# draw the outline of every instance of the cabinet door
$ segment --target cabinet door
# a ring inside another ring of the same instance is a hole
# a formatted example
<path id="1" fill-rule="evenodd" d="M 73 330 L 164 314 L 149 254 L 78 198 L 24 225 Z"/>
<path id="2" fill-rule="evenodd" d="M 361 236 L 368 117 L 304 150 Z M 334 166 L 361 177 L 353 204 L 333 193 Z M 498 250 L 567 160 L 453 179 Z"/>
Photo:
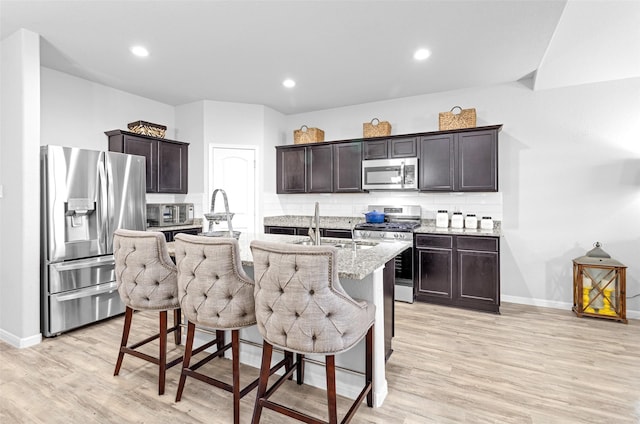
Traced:
<path id="1" fill-rule="evenodd" d="M 146 192 L 157 192 L 158 188 L 158 182 L 156 176 L 158 171 L 157 150 L 157 141 L 125 135 L 124 138 L 122 153 L 144 156 L 146 159 Z"/>
<path id="2" fill-rule="evenodd" d="M 335 229 L 323 229 L 322 234 L 324 237 L 337 238 L 351 239 L 352 238 L 352 234 L 351 230 Z"/>
<path id="3" fill-rule="evenodd" d="M 448 249 L 429 249 L 417 249 L 417 270 L 418 284 L 416 290 L 416 299 L 420 300 L 437 301 L 440 303 L 450 303 L 453 296 L 453 257 L 452 250 Z"/>
<path id="4" fill-rule="evenodd" d="M 457 270 L 459 283 L 457 289 L 456 305 L 477 309 L 493 311 L 497 312 L 499 308 L 499 257 L 497 252 L 489 252 L 457 250 Z"/>
<path id="5" fill-rule="evenodd" d="M 388 140 L 388 157 L 392 158 L 417 157 L 417 138 L 413 137 L 408 138 L 396 138 Z"/>
<path id="6" fill-rule="evenodd" d="M 276 165 L 277 181 L 277 193 L 305 193 L 306 189 L 306 174 L 305 159 L 306 147 L 293 147 L 291 148 L 277 149 L 277 161 Z"/>
<path id="7" fill-rule="evenodd" d="M 334 173 L 333 177 L 334 185 L 334 192 L 362 192 L 362 142 L 352 142 L 354 143 L 335 144 L 333 147 L 333 166 Z"/>
<path id="8" fill-rule="evenodd" d="M 158 179 L 157 188 L 159 193 L 187 193 L 188 187 L 188 145 L 158 141 Z"/>
<path id="9" fill-rule="evenodd" d="M 432 136 L 422 137 L 420 141 L 419 172 L 419 189 L 426 191 L 452 191 L 454 188 L 454 134 L 445 134 Z"/>
<path id="10" fill-rule="evenodd" d="M 363 140 L 363 155 L 364 159 L 368 160 L 375 159 L 386 159 L 388 156 L 387 139 L 381 140 Z"/>
<path id="11" fill-rule="evenodd" d="M 480 191 L 485 192 L 498 191 L 498 181 L 497 160 L 498 156 L 497 145 L 497 131 L 493 130 L 488 131 L 468 132 L 457 134 L 456 151 L 456 166 L 455 191 Z"/>
<path id="12" fill-rule="evenodd" d="M 197 235 L 201 233 L 202 233 L 202 227 L 198 227 L 200 228 L 193 228 L 180 230 L 176 230 L 172 231 L 172 238 L 175 239 L 176 234 L 184 234 Z"/>
<path id="13" fill-rule="evenodd" d="M 281 227 L 265 226 L 264 229 L 265 234 L 276 234 L 295 235 L 296 233 L 296 228 L 294 227 Z"/>
<path id="14" fill-rule="evenodd" d="M 318 146 L 311 146 L 307 147 L 308 151 L 307 174 L 307 192 L 318 193 L 331 193 L 333 190 L 333 152 L 332 145 L 320 145 Z"/>

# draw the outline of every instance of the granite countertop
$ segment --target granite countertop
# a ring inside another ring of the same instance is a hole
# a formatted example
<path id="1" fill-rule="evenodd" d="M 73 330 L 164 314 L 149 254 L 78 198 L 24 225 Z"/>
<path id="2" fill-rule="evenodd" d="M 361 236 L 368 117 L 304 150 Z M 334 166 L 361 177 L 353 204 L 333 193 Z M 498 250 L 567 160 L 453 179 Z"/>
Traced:
<path id="1" fill-rule="evenodd" d="M 449 228 L 439 228 L 435 226 L 435 221 L 424 223 L 419 227 L 414 230 L 414 234 L 434 234 L 457 235 L 489 236 L 490 237 L 502 237 L 501 228 L 494 225 L 494 228 L 490 230 L 480 229 L 472 229 L 466 228 L 460 229 L 448 227 Z"/>
<path id="2" fill-rule="evenodd" d="M 263 224 L 265 226 L 304 227 L 305 228 L 309 228 L 313 216 L 285 215 L 283 216 L 278 216 L 264 217 Z M 344 217 L 320 216 L 319 228 L 340 229 L 351 230 L 355 224 L 365 222 L 365 217 Z"/>
<path id="3" fill-rule="evenodd" d="M 338 255 L 337 260 L 339 277 L 347 279 L 361 280 L 370 274 L 403 251 L 412 246 L 410 242 L 394 241 L 381 242 L 371 248 L 354 250 L 350 248 L 338 248 Z M 278 235 L 272 234 L 246 234 L 242 233 L 239 238 L 240 254 L 243 266 L 253 266 L 253 260 L 250 249 L 250 244 L 251 240 L 257 240 L 288 243 L 294 243 L 309 240 L 309 237 L 303 236 Z M 351 243 L 352 240 L 324 238 L 321 240 L 339 243 Z M 175 250 L 175 246 L 174 242 L 167 243 L 170 255 L 174 255 Z"/>
<path id="4" fill-rule="evenodd" d="M 426 233 L 454 235 L 468 235 L 498 237 L 502 236 L 500 221 L 494 221 L 494 226 L 493 230 L 473 229 L 437 228 L 434 219 L 422 219 L 422 225 L 414 230 L 414 233 Z M 309 227 L 311 216 L 303 216 L 286 215 L 282 216 L 277 216 L 265 217 L 263 221 L 263 225 L 268 226 L 295 227 Z M 365 218 L 353 217 L 326 217 L 321 216 L 319 228 L 326 228 L 351 230 L 355 224 L 365 222 Z"/>

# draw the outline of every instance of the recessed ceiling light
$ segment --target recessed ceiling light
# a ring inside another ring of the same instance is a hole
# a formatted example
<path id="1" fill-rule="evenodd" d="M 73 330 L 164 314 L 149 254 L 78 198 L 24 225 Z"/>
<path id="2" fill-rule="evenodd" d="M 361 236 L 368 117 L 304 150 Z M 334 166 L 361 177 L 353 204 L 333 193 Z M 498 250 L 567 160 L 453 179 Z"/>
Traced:
<path id="1" fill-rule="evenodd" d="M 427 59 L 431 54 L 431 53 L 428 49 L 424 49 L 422 48 L 415 51 L 414 56 L 413 56 L 415 60 L 417 60 L 421 61 Z"/>
<path id="2" fill-rule="evenodd" d="M 289 88 L 293 88 L 296 84 L 296 82 L 294 80 L 290 79 L 285 79 L 282 83 L 283 86 Z"/>
<path id="3" fill-rule="evenodd" d="M 145 47 L 141 46 L 132 46 L 130 50 L 135 56 L 142 57 L 147 57 L 149 54 L 149 52 Z"/>

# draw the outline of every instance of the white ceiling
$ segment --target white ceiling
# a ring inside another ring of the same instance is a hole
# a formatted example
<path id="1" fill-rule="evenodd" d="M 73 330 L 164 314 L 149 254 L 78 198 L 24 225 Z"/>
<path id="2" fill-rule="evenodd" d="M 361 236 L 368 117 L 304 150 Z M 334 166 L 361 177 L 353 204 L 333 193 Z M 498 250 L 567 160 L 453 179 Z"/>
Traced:
<path id="1" fill-rule="evenodd" d="M 592 19 L 605 10 L 610 10 L 607 21 L 595 28 L 583 28 L 581 16 L 588 7 L 576 0 L 567 0 L 431 1 L 242 1 L 171 1 L 105 1 L 99 0 L 61 1 L 1 0 L 0 5 L 0 34 L 3 39 L 22 27 L 41 35 L 41 65 L 168 104 L 177 105 L 206 100 L 262 104 L 286 114 L 290 114 L 430 93 L 510 82 L 535 74 L 543 62 L 554 66 L 537 84 L 543 88 L 567 84 L 575 77 L 575 69 L 557 69 L 557 58 L 562 57 L 578 30 L 606 45 L 610 26 L 620 27 L 620 21 L 640 23 L 640 1 L 596 1 L 583 3 L 599 6 Z M 639 25 L 627 26 L 614 32 L 636 43 L 640 53 Z M 143 44 L 152 52 L 147 59 L 134 58 L 128 51 L 132 44 Z M 428 47 L 433 54 L 426 62 L 415 62 L 411 57 L 417 47 Z M 640 62 L 632 52 L 625 75 L 640 76 Z M 280 83 L 286 78 L 296 79 L 297 87 L 285 89 Z M 614 3 L 619 5 L 614 9 L 603 7 Z M 565 74 L 570 81 L 561 81 Z"/>

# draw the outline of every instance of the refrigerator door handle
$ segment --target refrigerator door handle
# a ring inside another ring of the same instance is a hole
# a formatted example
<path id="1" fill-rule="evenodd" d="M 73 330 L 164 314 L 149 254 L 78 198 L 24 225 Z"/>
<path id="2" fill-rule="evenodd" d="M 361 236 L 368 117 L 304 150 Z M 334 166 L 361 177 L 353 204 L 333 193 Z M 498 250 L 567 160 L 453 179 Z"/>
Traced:
<path id="1" fill-rule="evenodd" d="M 100 222 L 98 238 L 104 252 L 108 252 L 108 246 L 109 244 L 107 240 L 108 234 L 108 198 L 107 177 L 105 168 L 106 162 L 104 153 L 101 153 L 100 166 L 98 167 L 99 193 L 99 204 L 97 208 L 99 213 L 99 222 Z"/>
<path id="2" fill-rule="evenodd" d="M 84 289 L 68 294 L 60 295 L 56 295 L 56 300 L 61 302 L 71 300 L 92 296 L 104 293 L 112 292 L 118 289 L 117 282 L 113 282 L 106 285 L 102 285 L 93 289 Z"/>

